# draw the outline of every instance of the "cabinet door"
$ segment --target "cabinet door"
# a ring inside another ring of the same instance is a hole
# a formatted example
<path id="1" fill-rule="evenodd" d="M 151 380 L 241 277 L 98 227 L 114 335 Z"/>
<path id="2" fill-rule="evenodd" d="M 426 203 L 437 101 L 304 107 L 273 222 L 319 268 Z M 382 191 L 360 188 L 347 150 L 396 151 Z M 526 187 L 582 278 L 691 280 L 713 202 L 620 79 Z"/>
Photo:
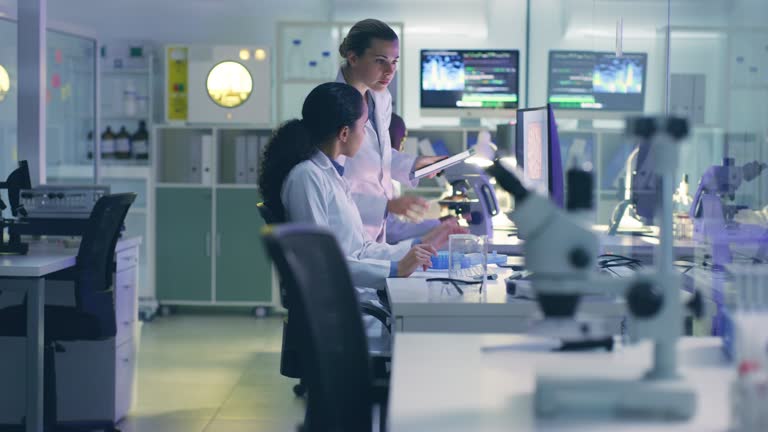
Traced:
<path id="1" fill-rule="evenodd" d="M 271 302 L 271 264 L 263 247 L 260 232 L 263 222 L 255 205 L 262 199 L 255 189 L 218 189 L 217 194 L 217 214 L 216 301 L 227 301 Z"/>
<path id="2" fill-rule="evenodd" d="M 208 189 L 174 188 L 158 188 L 156 195 L 157 206 L 156 229 L 156 288 L 158 300 L 197 301 L 212 301 L 211 279 L 212 275 L 211 260 L 213 245 L 212 220 L 212 191 Z"/>

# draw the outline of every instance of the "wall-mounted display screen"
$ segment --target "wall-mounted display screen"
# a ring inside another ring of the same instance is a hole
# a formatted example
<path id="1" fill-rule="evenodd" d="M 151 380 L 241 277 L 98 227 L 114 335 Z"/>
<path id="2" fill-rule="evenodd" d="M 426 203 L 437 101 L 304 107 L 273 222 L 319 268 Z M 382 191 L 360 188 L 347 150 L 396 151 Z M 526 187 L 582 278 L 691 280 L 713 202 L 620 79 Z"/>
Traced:
<path id="1" fill-rule="evenodd" d="M 647 53 L 624 53 L 620 58 L 611 52 L 579 51 L 550 51 L 549 60 L 548 101 L 555 109 L 567 109 L 613 111 L 643 112 L 646 81 Z"/>

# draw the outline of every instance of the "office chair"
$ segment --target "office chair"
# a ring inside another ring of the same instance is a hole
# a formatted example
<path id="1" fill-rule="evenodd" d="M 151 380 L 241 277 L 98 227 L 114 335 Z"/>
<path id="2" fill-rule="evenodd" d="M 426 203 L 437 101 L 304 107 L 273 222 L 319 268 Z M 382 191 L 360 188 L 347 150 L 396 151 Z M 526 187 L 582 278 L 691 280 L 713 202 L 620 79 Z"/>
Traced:
<path id="1" fill-rule="evenodd" d="M 63 349 L 56 343 L 64 341 L 103 340 L 116 336 L 116 322 L 113 285 L 114 259 L 115 247 L 128 210 L 137 196 L 133 192 L 105 196 L 97 201 L 89 218 L 87 231 L 83 234 L 74 267 L 53 274 L 47 279 L 74 281 L 75 306 L 46 305 L 44 311 L 45 315 L 44 388 L 44 430 L 49 431 L 53 430 L 94 429 L 115 430 L 113 420 L 108 418 L 101 422 L 90 422 L 86 425 L 70 425 L 58 424 L 56 395 L 55 352 Z M 24 303 L 0 309 L 0 336 L 26 337 L 26 297 Z"/>
<path id="2" fill-rule="evenodd" d="M 281 279 L 279 292 L 282 306 L 289 311 L 289 315 L 283 323 L 283 335 L 281 353 L 280 374 L 287 377 L 300 379 L 300 382 L 293 387 L 293 391 L 296 396 L 304 396 L 306 392 L 306 386 L 302 374 L 300 347 L 305 343 L 303 333 L 299 330 L 304 326 L 300 322 L 303 318 L 300 313 L 291 315 L 289 306 L 290 302 L 284 285 Z M 363 314 L 372 316 L 380 322 L 390 332 L 390 312 L 370 302 L 361 302 L 361 307 Z M 274 225 L 282 222 L 275 215 L 263 202 L 258 202 L 257 207 L 261 216 L 268 225 Z M 382 370 L 386 370 L 386 366 L 382 366 Z"/>
<path id="3" fill-rule="evenodd" d="M 266 247 L 291 297 L 292 307 L 299 310 L 304 317 L 300 331 L 308 337 L 304 353 L 310 361 L 304 363 L 309 389 L 307 411 L 304 424 L 299 430 L 306 432 L 326 431 L 349 432 L 364 432 L 373 430 L 373 408 L 376 403 L 380 408 L 381 431 L 384 427 L 387 398 L 387 384 L 382 380 L 374 382 L 372 363 L 356 290 L 353 285 L 345 259 L 332 233 L 323 227 L 297 224 L 265 227 L 263 233 Z"/>

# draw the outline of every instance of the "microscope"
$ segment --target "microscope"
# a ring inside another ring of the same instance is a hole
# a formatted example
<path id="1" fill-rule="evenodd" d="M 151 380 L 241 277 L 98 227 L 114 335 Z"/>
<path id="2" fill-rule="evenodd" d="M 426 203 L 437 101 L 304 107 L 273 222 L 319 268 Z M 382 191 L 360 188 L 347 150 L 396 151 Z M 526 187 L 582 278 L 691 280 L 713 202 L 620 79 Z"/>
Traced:
<path id="1" fill-rule="evenodd" d="M 673 267 L 672 232 L 672 181 L 677 161 L 678 145 L 688 134 L 687 120 L 673 117 L 642 117 L 628 119 L 626 130 L 628 136 L 651 145 L 657 170 L 661 177 L 662 203 L 654 212 L 661 218 L 660 244 L 654 270 L 619 279 L 598 274 L 594 269 L 598 253 L 598 239 L 589 226 L 559 208 L 546 197 L 527 190 L 515 175 L 497 160 L 488 170 L 500 186 L 515 196 L 516 208 L 509 215 L 525 238 L 524 250 L 526 266 L 532 273 L 529 278 L 545 320 L 563 320 L 574 316 L 582 296 L 593 294 L 611 294 L 624 298 L 628 311 L 630 343 L 649 338 L 653 341 L 653 365 L 640 379 L 615 379 L 538 374 L 536 382 L 535 409 L 540 417 L 551 417 L 564 412 L 606 411 L 618 415 L 648 416 L 679 419 L 688 419 L 695 413 L 696 401 L 694 390 L 678 375 L 676 346 L 683 329 L 683 307 L 681 303 L 680 277 Z M 579 208 L 570 203 L 591 203 L 591 197 L 576 199 L 570 194 L 592 194 L 591 190 L 581 190 L 569 184 L 568 210 Z M 703 312 L 703 300 L 697 293 L 687 305 L 697 316 Z"/>
<path id="2" fill-rule="evenodd" d="M 721 266 L 732 262 L 730 244 L 734 243 L 745 244 L 765 244 L 768 240 L 768 228 L 757 225 L 739 223 L 733 219 L 739 211 L 747 208 L 747 206 L 730 204 L 726 202 L 734 200 L 736 191 L 744 181 L 748 182 L 758 177 L 768 166 L 764 163 L 753 161 L 740 166 L 735 165 L 734 158 L 725 158 L 722 165 L 711 166 L 703 175 L 700 181 L 689 213 L 694 225 L 693 236 L 694 240 L 710 244 L 712 248 L 713 264 Z"/>
<path id="3" fill-rule="evenodd" d="M 0 196 L 0 255 L 5 254 L 18 254 L 23 255 L 28 252 L 28 245 L 21 242 L 21 235 L 11 230 L 20 222 L 16 218 L 27 216 L 26 208 L 20 203 L 20 194 L 22 189 L 31 189 L 31 181 L 27 161 L 19 161 L 18 166 L 8 177 L 6 182 L 0 182 L 0 190 L 4 189 L 8 191 L 8 199 L 13 219 L 7 219 L 2 216 L 2 212 L 8 208 Z M 6 243 L 4 233 L 8 228 L 8 240 Z"/>
<path id="4" fill-rule="evenodd" d="M 445 169 L 442 177 L 451 185 L 451 196 L 438 202 L 441 206 L 445 206 L 458 217 L 462 217 L 468 222 L 470 233 L 474 235 L 486 235 L 489 239 L 493 237 L 493 227 L 492 218 L 500 212 L 493 187 L 488 176 L 479 166 L 467 163 L 461 163 Z"/>

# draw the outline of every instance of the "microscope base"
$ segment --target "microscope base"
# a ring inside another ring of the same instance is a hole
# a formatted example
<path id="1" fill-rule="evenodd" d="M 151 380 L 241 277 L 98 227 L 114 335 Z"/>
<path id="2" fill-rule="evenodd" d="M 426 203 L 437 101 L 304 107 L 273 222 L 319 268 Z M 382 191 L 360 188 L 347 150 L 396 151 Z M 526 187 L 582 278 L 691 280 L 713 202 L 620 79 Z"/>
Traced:
<path id="1" fill-rule="evenodd" d="M 690 385 L 684 379 L 670 380 L 640 380 L 574 377 L 551 376 L 537 376 L 535 400 L 535 409 L 538 417 L 550 417 L 576 415 L 582 417 L 586 415 L 609 415 L 621 417 L 650 418 L 676 420 L 685 420 L 692 417 L 696 408 L 696 396 Z"/>

